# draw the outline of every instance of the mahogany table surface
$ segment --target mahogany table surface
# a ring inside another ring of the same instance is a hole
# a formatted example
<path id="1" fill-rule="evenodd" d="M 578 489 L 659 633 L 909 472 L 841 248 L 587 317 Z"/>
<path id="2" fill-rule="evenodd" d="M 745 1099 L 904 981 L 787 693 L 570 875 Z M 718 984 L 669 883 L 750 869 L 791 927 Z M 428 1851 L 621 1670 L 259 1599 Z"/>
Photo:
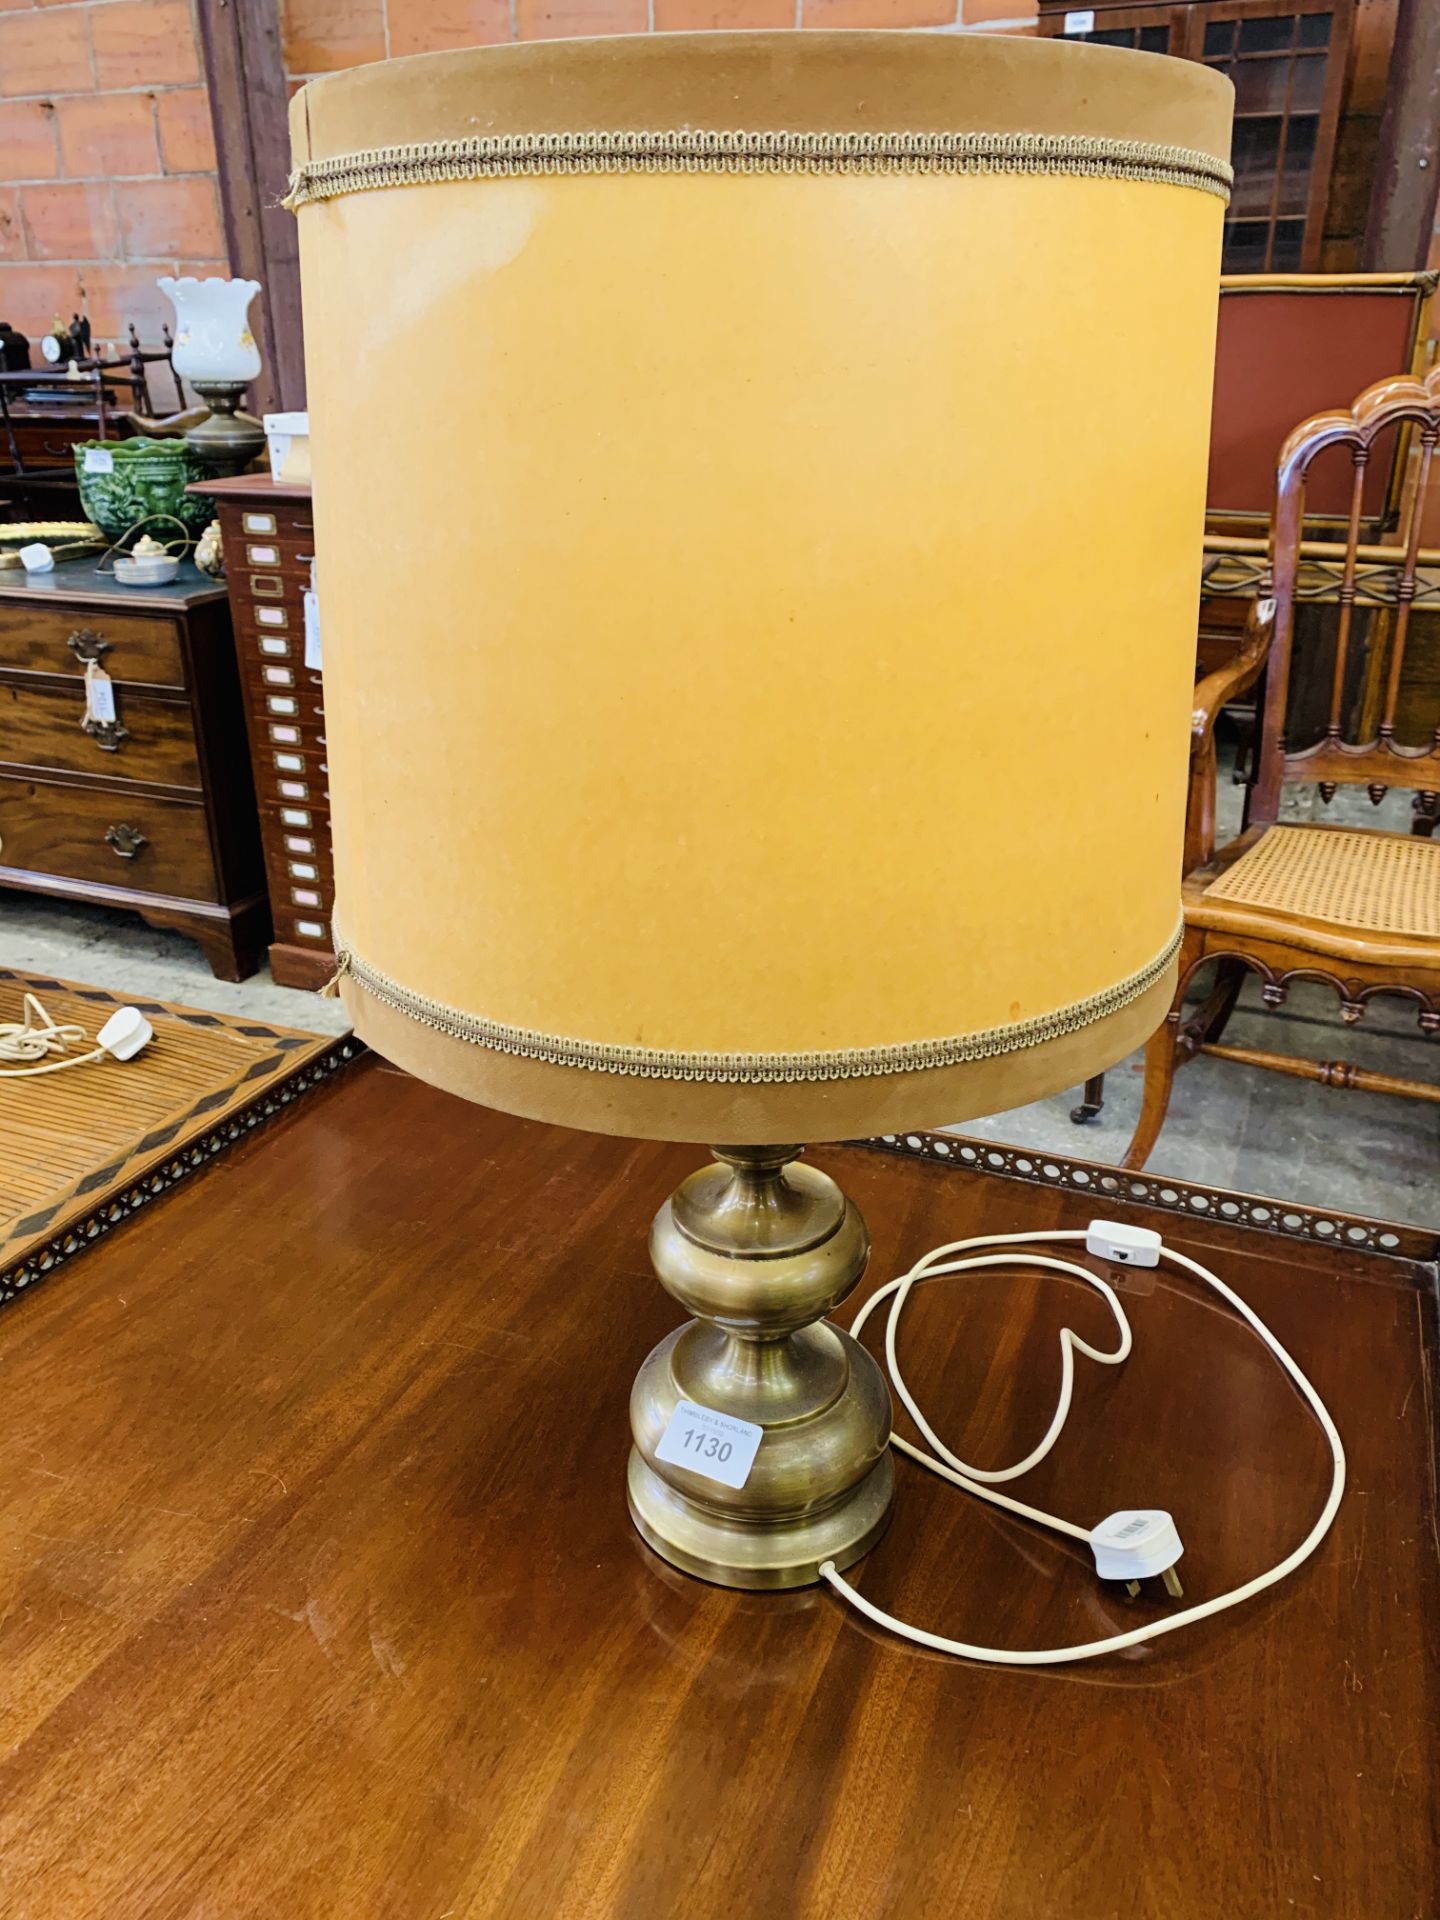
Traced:
<path id="1" fill-rule="evenodd" d="M 1436 1901 L 1437 1570 L 1433 1432 L 1434 1270 L 1399 1258 L 1299 1243 L 1209 1221 L 1162 1223 L 1264 1314 L 1327 1398 L 1349 1449 L 1350 1485 L 1334 1531 L 1298 1577 L 1243 1608 L 1122 1656 L 1050 1671 L 967 1665 L 873 1632 L 826 1590 L 737 1595 L 673 1573 L 633 1535 L 622 1499 L 628 1387 L 642 1355 L 680 1316 L 648 1271 L 645 1229 L 698 1151 L 560 1132 L 463 1105 L 367 1059 L 191 1179 L 0 1316 L 0 1908 L 8 1920 L 553 1920 L 819 1920 L 819 1916 L 1420 1920 Z M 1087 1525 L 1122 1505 L 1169 1506 L 1181 1526 L 1187 1599 L 1212 1595 L 1269 1566 L 1306 1533 L 1328 1486 L 1328 1458 L 1312 1417 L 1251 1333 L 1221 1304 L 1168 1274 L 1117 1271 L 1136 1343 L 1123 1369 L 1079 1364 L 1073 1419 L 1054 1455 L 1016 1490 Z M 1161 1603 L 1100 1586 L 1085 1556 L 900 1462 L 895 1522 L 855 1578 L 879 1604 L 941 1632 L 991 1645 L 1049 1646 L 1126 1629 Z M 1061 1324 L 1109 1344 L 1104 1303 L 1076 1281 L 988 1276 L 918 1289 L 901 1345 L 908 1377 L 952 1446 L 982 1466 L 1018 1459 L 1045 1429 L 1057 1389 Z M 873 1286 L 933 1244 L 972 1233 L 1085 1223 L 1084 1197 L 850 1147 L 818 1151 L 870 1220 Z"/>

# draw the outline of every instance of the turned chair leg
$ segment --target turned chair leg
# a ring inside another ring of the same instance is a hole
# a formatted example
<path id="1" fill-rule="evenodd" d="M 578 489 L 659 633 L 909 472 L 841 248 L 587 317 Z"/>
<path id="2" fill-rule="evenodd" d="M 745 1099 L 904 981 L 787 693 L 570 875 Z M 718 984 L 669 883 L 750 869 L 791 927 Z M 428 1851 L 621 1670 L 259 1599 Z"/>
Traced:
<path id="1" fill-rule="evenodd" d="M 1178 1062 L 1181 1008 L 1175 1007 L 1147 1043 L 1142 1108 L 1135 1132 L 1121 1165 L 1125 1170 L 1138 1171 L 1143 1168 L 1159 1136 L 1169 1104 Z"/>
<path id="2" fill-rule="evenodd" d="M 1097 1116 L 1104 1106 L 1104 1073 L 1090 1077 L 1085 1083 L 1080 1102 L 1071 1110 L 1070 1117 L 1073 1124 L 1082 1126 Z"/>

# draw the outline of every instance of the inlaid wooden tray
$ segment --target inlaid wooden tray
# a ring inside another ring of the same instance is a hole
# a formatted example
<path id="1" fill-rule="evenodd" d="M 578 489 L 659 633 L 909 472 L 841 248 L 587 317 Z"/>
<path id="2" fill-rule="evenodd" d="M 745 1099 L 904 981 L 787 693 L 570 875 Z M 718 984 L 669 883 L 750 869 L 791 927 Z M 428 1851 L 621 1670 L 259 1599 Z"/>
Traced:
<path id="1" fill-rule="evenodd" d="M 274 1026 L 258 1019 L 222 1015 L 0 968 L 0 1022 L 20 1020 L 24 994 L 34 993 L 58 1022 L 79 1024 L 92 1036 L 120 1004 L 137 1005 L 155 1027 L 155 1040 L 128 1063 L 108 1060 L 38 1077 L 0 1080 L 0 1306 L 331 1074 L 362 1050 L 358 1042 Z"/>

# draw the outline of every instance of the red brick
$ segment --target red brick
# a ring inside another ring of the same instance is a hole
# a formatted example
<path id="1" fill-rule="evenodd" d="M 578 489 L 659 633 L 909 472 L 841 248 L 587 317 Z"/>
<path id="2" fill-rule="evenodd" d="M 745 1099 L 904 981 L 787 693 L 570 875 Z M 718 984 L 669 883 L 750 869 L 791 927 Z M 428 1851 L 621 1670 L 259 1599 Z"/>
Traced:
<path id="1" fill-rule="evenodd" d="M 975 26 L 997 21 L 1013 22 L 1020 21 L 1034 21 L 1038 16 L 1037 0 L 961 0 L 961 17 L 965 26 Z"/>
<path id="2" fill-rule="evenodd" d="M 0 263 L 0 316 L 29 337 L 34 344 L 32 363 L 41 365 L 38 340 L 51 326 L 58 314 L 67 323 L 72 313 L 82 308 L 83 295 L 75 268 L 31 265 L 9 265 Z"/>
<path id="3" fill-rule="evenodd" d="M 796 0 L 654 0 L 654 26 L 657 31 L 724 30 L 790 28 L 796 24 Z"/>
<path id="4" fill-rule="evenodd" d="M 25 234 L 20 214 L 18 190 L 12 187 L 0 186 L 0 260 L 11 261 L 27 258 Z"/>
<path id="5" fill-rule="evenodd" d="M 99 182 L 29 185 L 21 188 L 21 203 L 31 258 L 77 260 L 111 258 L 116 253 L 118 237 L 111 186 Z"/>
<path id="6" fill-rule="evenodd" d="M 31 11 L 11 14 L 0 20 L 0 95 L 16 96 L 93 90 L 95 83 L 85 29 L 85 8 L 52 12 Z"/>
<path id="7" fill-rule="evenodd" d="M 203 175 L 117 183 L 115 190 L 125 259 L 173 259 L 181 254 L 220 259 L 224 252 L 215 182 Z"/>
<path id="8" fill-rule="evenodd" d="M 391 53 L 395 56 L 507 41 L 511 38 L 509 0 L 388 0 L 387 12 Z"/>
<path id="9" fill-rule="evenodd" d="M 958 0 L 803 0 L 803 26 L 817 28 L 896 28 L 933 26 L 953 24 L 957 18 Z"/>
<path id="10" fill-rule="evenodd" d="M 55 105 L 64 173 L 73 178 L 111 178 L 118 175 L 150 175 L 159 172 L 159 157 L 151 95 L 145 94 L 94 95 L 60 99 Z"/>
<path id="11" fill-rule="evenodd" d="M 171 273 L 174 263 L 169 260 L 138 266 L 108 264 L 81 268 L 86 309 L 97 337 L 118 341 L 125 340 L 127 324 L 133 319 L 144 341 L 160 343 L 162 322 L 175 320 L 173 305 L 155 284 L 158 275 Z M 161 368 L 155 377 L 152 398 L 162 410 L 173 403 L 168 374 Z"/>
<path id="12" fill-rule="evenodd" d="M 516 0 L 517 38 L 522 39 L 598 36 L 646 31 L 649 23 L 649 0 Z"/>
<path id="13" fill-rule="evenodd" d="M 312 75 L 383 59 L 386 53 L 384 0 L 281 0 L 281 34 L 285 68 L 288 73 Z"/>
<path id="14" fill-rule="evenodd" d="M 170 174 L 215 170 L 217 164 L 208 92 L 202 87 L 161 93 L 155 103 L 164 171 Z"/>
<path id="15" fill-rule="evenodd" d="M 54 110 L 48 102 L 18 102 L 0 106 L 0 151 L 7 176 L 14 180 L 54 178 L 58 171 Z"/>
<path id="16" fill-rule="evenodd" d="M 97 85 L 103 88 L 145 87 L 196 82 L 200 72 L 195 32 L 187 0 L 122 0 L 118 3 L 89 8 Z"/>

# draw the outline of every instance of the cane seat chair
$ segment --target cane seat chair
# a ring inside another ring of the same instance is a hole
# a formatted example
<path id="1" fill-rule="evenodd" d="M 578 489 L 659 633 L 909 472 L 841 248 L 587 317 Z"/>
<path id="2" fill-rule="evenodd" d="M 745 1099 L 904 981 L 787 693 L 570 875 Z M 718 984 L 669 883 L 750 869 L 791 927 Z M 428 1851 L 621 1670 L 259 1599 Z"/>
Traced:
<path id="1" fill-rule="evenodd" d="M 1147 1046 L 1142 1113 L 1123 1165 L 1143 1168 L 1160 1132 L 1178 1067 L 1201 1053 L 1321 1082 L 1440 1101 L 1440 1077 L 1402 1079 L 1349 1065 L 1225 1045 L 1221 1036 L 1247 973 L 1260 976 L 1264 1006 L 1278 1009 L 1294 980 L 1320 981 L 1334 990 L 1345 1025 L 1358 1023 L 1377 994 L 1400 995 L 1414 1006 L 1421 1035 L 1440 1035 L 1440 844 L 1424 836 L 1440 809 L 1440 677 L 1414 641 L 1416 596 L 1422 585 L 1421 521 L 1440 427 L 1439 367 L 1425 378 L 1399 377 L 1369 387 L 1349 410 L 1316 415 L 1292 432 L 1281 451 L 1271 546 L 1272 598 L 1257 602 L 1240 655 L 1196 687 L 1182 891 L 1184 918 L 1179 987 L 1169 1015 Z M 1352 470 L 1349 519 L 1339 567 L 1338 610 L 1328 688 L 1328 714 L 1306 739 L 1292 712 L 1306 482 L 1315 459 L 1332 447 L 1348 448 Z M 1411 437 L 1414 478 L 1402 500 L 1387 582 L 1358 620 L 1363 489 L 1368 461 L 1382 435 L 1403 431 Z M 1215 725 L 1221 708 L 1261 678 L 1265 679 L 1255 779 L 1243 832 L 1219 851 L 1215 846 Z M 1281 818 L 1284 790 L 1295 782 L 1311 783 L 1327 806 L 1341 786 L 1360 786 L 1377 805 L 1392 787 L 1412 791 L 1419 834 Z M 1217 969 L 1206 998 L 1188 1006 L 1189 988 L 1210 965 Z"/>

